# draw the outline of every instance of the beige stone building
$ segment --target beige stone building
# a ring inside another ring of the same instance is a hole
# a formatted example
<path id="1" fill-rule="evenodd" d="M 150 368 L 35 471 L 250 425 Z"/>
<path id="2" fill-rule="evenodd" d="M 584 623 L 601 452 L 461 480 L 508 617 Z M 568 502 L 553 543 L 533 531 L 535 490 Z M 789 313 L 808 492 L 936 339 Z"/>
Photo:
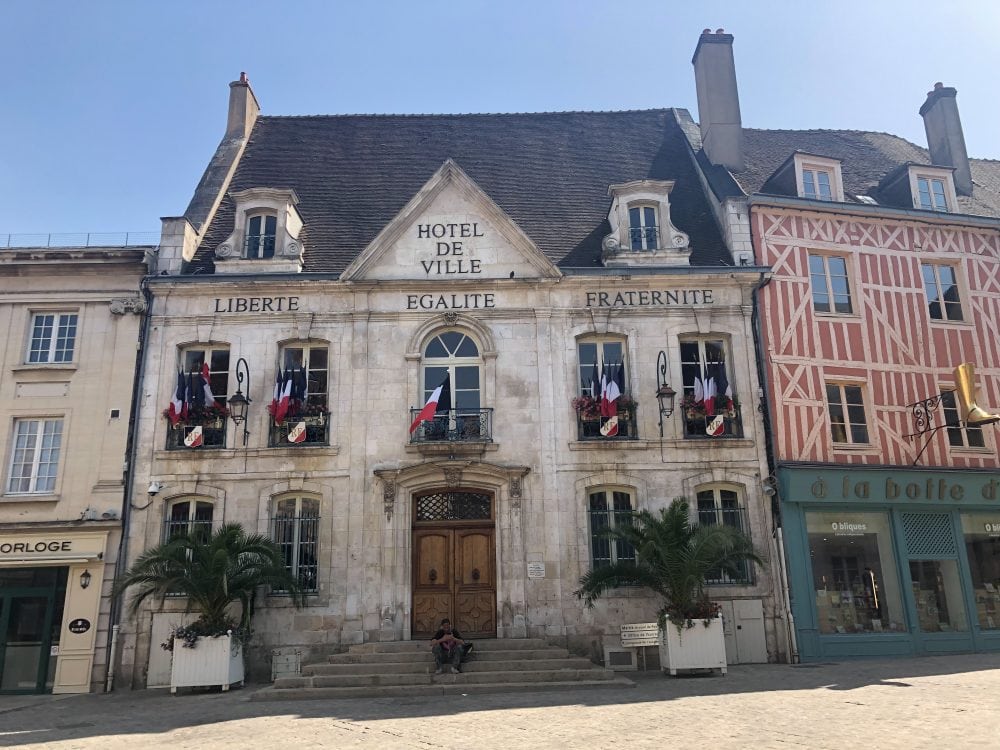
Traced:
<path id="1" fill-rule="evenodd" d="M 104 689 L 113 613 L 110 592 L 121 539 L 125 462 L 138 343 L 145 304 L 140 289 L 148 247 L 7 247 L 0 250 L 0 368 L 0 443 L 3 447 L 3 484 L 0 490 L 0 693 L 70 693 Z"/>
<path id="2" fill-rule="evenodd" d="M 510 115 L 266 117 L 244 78 L 231 84 L 228 129 L 184 216 L 166 220 L 150 289 L 152 310 L 136 446 L 135 496 L 158 489 L 131 517 L 131 558 L 175 532 L 233 521 L 273 537 L 284 548 L 287 564 L 311 592 L 307 607 L 297 612 L 278 591 L 260 598 L 249 667 L 266 678 L 273 653 L 297 649 L 305 658 L 361 642 L 427 638 L 445 615 L 472 638 L 543 637 L 601 660 L 619 641 L 619 625 L 655 619 L 656 601 L 641 591 L 622 590 L 587 611 L 573 593 L 589 568 L 633 554 L 596 533 L 636 509 L 657 509 L 686 496 L 695 521 L 738 525 L 749 532 L 769 565 L 713 581 L 713 596 L 724 604 L 731 662 L 784 659 L 785 638 L 774 545 L 752 332 L 752 296 L 764 270 L 735 263 L 707 199 L 684 130 L 694 126 L 685 110 Z M 170 658 L 157 644 L 188 615 L 181 602 L 169 601 L 129 623 L 121 659 L 124 678 L 135 686 L 167 684 Z M 203 367 L 214 398 L 174 425 L 163 414 L 181 382 L 201 388 Z M 616 436 L 593 408 L 592 380 L 602 372 L 620 385 Z M 717 418 L 691 406 L 697 382 L 715 382 L 719 393 Z M 411 428 L 416 412 L 445 381 L 449 392 L 434 417 Z M 222 406 L 237 391 L 251 399 L 245 423 L 235 425 Z M 293 407 L 280 423 L 271 413 L 276 383 L 290 387 Z M 656 391 L 666 381 L 679 393 L 672 413 L 661 413 Z"/>

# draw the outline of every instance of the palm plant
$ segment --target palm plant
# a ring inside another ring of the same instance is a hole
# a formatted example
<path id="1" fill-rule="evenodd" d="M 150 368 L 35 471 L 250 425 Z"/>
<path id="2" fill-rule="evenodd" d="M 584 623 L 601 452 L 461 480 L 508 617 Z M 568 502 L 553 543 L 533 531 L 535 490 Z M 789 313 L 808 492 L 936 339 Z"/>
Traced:
<path id="1" fill-rule="evenodd" d="M 679 627 L 690 627 L 695 619 L 707 620 L 718 614 L 718 605 L 710 601 L 705 589 L 705 582 L 709 573 L 719 570 L 738 577 L 746 563 L 764 565 L 748 536 L 739 529 L 725 525 L 692 525 L 689 518 L 689 505 L 683 498 L 676 498 L 668 508 L 662 509 L 656 514 L 643 510 L 632 515 L 632 524 L 622 524 L 602 531 L 606 536 L 629 543 L 635 550 L 635 561 L 620 561 L 591 570 L 580 579 L 580 588 L 574 593 L 590 607 L 609 590 L 623 586 L 640 586 L 650 589 L 661 597 L 663 602 L 658 614 L 660 626 L 668 619 Z"/>
<path id="2" fill-rule="evenodd" d="M 233 629 L 248 635 L 257 590 L 264 585 L 288 593 L 296 607 L 301 607 L 304 601 L 303 592 L 298 582 L 285 566 L 280 548 L 263 534 L 247 534 L 240 524 L 231 523 L 223 525 L 207 537 L 202 533 L 184 534 L 173 537 L 164 543 L 143 553 L 114 587 L 117 596 L 132 588 L 136 591 L 129 606 L 133 617 L 148 598 L 170 595 L 182 595 L 187 597 L 188 608 L 200 611 L 201 615 L 196 625 L 188 628 L 192 635 L 219 635 Z M 229 615 L 230 604 L 240 603 L 241 611 L 238 622 Z"/>

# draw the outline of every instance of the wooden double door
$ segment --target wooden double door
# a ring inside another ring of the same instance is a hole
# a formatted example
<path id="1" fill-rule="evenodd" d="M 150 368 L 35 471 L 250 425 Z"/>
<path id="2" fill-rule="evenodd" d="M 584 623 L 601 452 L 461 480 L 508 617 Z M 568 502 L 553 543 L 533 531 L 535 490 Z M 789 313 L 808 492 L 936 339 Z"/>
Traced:
<path id="1" fill-rule="evenodd" d="M 442 619 L 448 618 L 461 634 L 471 638 L 496 637 L 496 577 L 495 530 L 492 514 L 492 496 L 481 493 L 442 492 L 432 493 L 415 498 L 415 516 L 413 532 L 413 606 L 412 637 L 416 639 L 429 638 L 436 632 Z"/>

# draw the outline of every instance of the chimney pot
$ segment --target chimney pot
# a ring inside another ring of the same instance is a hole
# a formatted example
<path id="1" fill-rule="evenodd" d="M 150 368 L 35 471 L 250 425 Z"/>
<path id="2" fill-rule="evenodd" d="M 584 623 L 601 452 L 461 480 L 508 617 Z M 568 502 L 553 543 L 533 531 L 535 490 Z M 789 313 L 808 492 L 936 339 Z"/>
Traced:
<path id="1" fill-rule="evenodd" d="M 699 38 L 692 61 L 694 68 L 700 128 L 704 152 L 713 165 L 721 165 L 733 171 L 742 171 L 745 167 L 743 135 L 733 52 L 733 37 L 720 27 L 714 35 L 707 29 Z"/>
<path id="2" fill-rule="evenodd" d="M 725 33 L 723 28 L 718 28 L 715 33 L 718 34 L 723 34 Z"/>
<path id="3" fill-rule="evenodd" d="M 971 195 L 973 189 L 970 165 L 956 99 L 957 92 L 955 88 L 945 86 L 940 82 L 936 82 L 932 91 L 928 92 L 927 98 L 918 113 L 923 117 L 931 162 L 936 165 L 954 167 L 953 176 L 956 192 L 961 195 Z"/>
<path id="4" fill-rule="evenodd" d="M 248 81 L 246 72 L 241 72 L 240 75 L 239 82 L 241 83 L 248 84 Z"/>
<path id="5" fill-rule="evenodd" d="M 710 28 L 705 28 L 704 30 L 703 28 L 702 34 L 710 34 L 712 33 Z"/>
<path id="6" fill-rule="evenodd" d="M 226 138 L 247 138 L 259 114 L 260 107 L 249 83 L 246 73 L 241 71 L 239 80 L 230 83 L 230 92 L 226 134 Z"/>

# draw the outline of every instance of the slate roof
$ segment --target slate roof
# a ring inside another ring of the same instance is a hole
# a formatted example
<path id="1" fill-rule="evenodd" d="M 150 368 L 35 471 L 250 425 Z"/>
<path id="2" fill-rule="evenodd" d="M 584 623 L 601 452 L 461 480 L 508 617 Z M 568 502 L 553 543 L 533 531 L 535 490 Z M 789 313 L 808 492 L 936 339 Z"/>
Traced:
<path id="1" fill-rule="evenodd" d="M 856 195 L 869 195 L 883 205 L 895 206 L 900 204 L 878 191 L 880 181 L 888 174 L 903 165 L 909 163 L 930 165 L 928 150 L 897 136 L 879 132 L 836 130 L 776 130 L 744 129 L 746 169 L 733 175 L 741 188 L 748 194 L 773 191 L 763 189 L 769 178 L 797 151 L 840 160 L 846 202 L 856 202 Z M 972 158 L 973 196 L 959 196 L 959 213 L 1000 218 L 1000 161 Z"/>
<path id="2" fill-rule="evenodd" d="M 228 190 L 235 191 L 254 187 L 293 188 L 301 200 L 297 207 L 303 219 L 304 271 L 341 273 L 449 157 L 453 160 L 504 210 L 555 264 L 565 267 L 600 267 L 601 241 L 611 230 L 606 219 L 610 204 L 608 185 L 639 179 L 676 180 L 670 197 L 672 222 L 691 237 L 692 266 L 733 265 L 694 167 L 688 145 L 672 109 L 638 111 L 446 115 L 361 115 L 286 117 L 262 116 L 257 120 Z M 213 250 L 233 231 L 234 205 L 227 196 L 222 202 L 188 271 L 211 272 Z M 681 110 L 675 114 L 690 123 L 690 115 Z"/>

